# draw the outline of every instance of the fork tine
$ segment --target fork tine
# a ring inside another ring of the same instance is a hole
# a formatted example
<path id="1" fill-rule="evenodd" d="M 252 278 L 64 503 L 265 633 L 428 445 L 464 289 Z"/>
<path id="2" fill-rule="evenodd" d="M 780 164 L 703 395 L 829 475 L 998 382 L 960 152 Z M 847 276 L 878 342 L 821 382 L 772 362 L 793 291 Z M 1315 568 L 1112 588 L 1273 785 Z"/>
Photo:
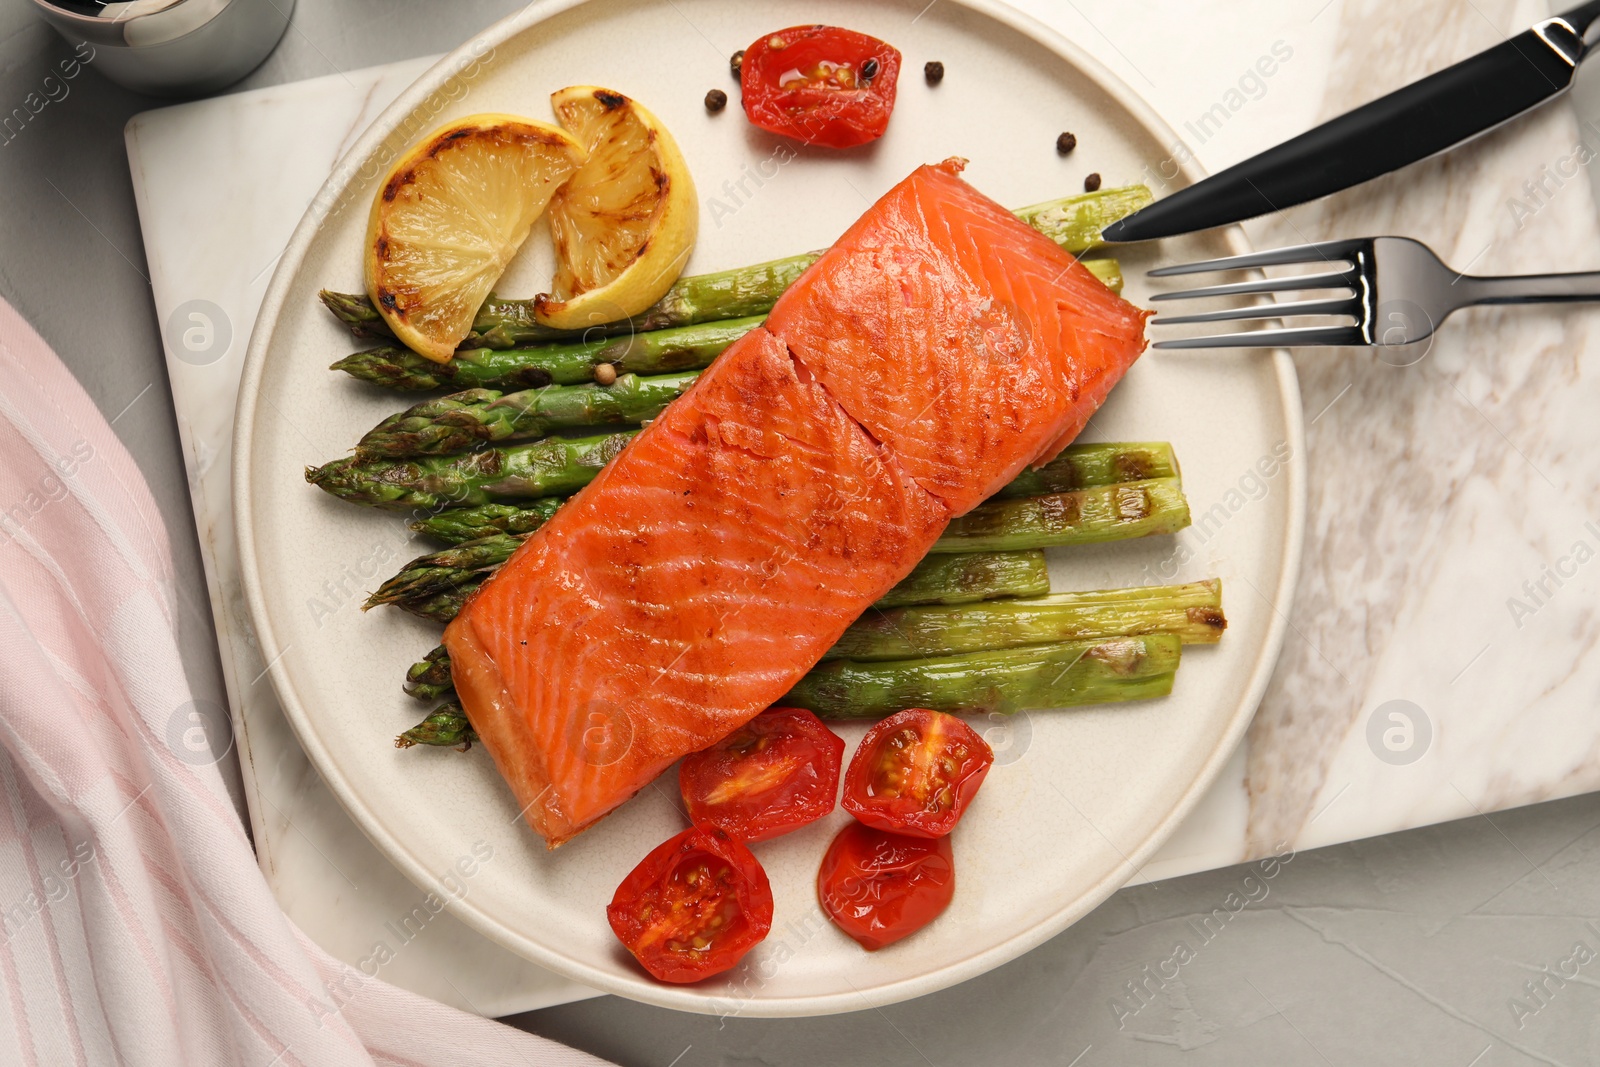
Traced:
<path id="1" fill-rule="evenodd" d="M 1309 262 L 1345 260 L 1371 243 L 1369 239 L 1350 239 L 1297 245 L 1279 249 L 1158 268 L 1148 272 L 1148 277 L 1164 277 L 1204 272 L 1296 264 Z"/>
<path id="2" fill-rule="evenodd" d="M 1181 316 L 1160 315 L 1153 322 L 1158 325 L 1167 325 L 1278 318 L 1315 315 L 1358 315 L 1360 304 L 1352 297 L 1341 298 L 1258 304 L 1239 308 L 1228 308 Z"/>
<path id="3" fill-rule="evenodd" d="M 1155 343 L 1152 348 L 1163 349 L 1267 348 L 1327 346 L 1349 347 L 1364 346 L 1370 343 L 1359 328 L 1351 327 L 1311 327 L 1262 330 L 1170 340 Z"/>
<path id="4" fill-rule="evenodd" d="M 1319 274 L 1258 279 L 1187 290 L 1151 294 L 1150 300 L 1159 301 L 1282 292 L 1287 291 L 1342 288 L 1354 290 L 1359 279 L 1359 273 L 1352 269 Z"/>

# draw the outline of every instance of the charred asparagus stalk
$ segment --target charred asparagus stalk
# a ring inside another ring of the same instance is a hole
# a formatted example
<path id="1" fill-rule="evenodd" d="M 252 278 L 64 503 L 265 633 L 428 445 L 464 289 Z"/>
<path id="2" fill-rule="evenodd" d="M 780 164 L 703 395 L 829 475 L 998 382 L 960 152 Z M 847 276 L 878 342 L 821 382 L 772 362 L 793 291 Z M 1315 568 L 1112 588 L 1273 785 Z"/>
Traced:
<path id="1" fill-rule="evenodd" d="M 479 388 L 522 389 L 593 382 L 596 368 L 605 364 L 622 373 L 655 374 L 704 368 L 727 347 L 763 321 L 758 316 L 622 336 L 507 350 L 463 346 L 448 363 L 440 364 L 394 344 L 352 354 L 330 365 L 359 379 L 405 391 Z"/>
<path id="2" fill-rule="evenodd" d="M 361 439 L 356 452 L 361 461 L 463 452 L 483 443 L 499 443 L 543 437 L 555 430 L 614 424 L 638 424 L 654 417 L 695 381 L 698 371 L 646 377 L 629 373 L 604 386 L 594 383 L 572 386 L 555 385 L 509 393 L 476 388 L 419 403 L 383 421 Z M 1177 475 L 1178 471 L 1170 445 L 1159 443 L 1075 445 L 1042 469 L 1024 471 L 999 495 L 1010 496 L 1038 495 L 1115 482 Z"/>
<path id="3" fill-rule="evenodd" d="M 307 481 L 334 495 L 354 503 L 392 510 L 438 510 L 446 508 L 567 495 L 587 484 L 625 446 L 637 430 L 579 438 L 548 438 L 534 443 L 450 456 L 371 461 L 358 456 L 344 458 L 304 472 Z"/>
<path id="4" fill-rule="evenodd" d="M 1014 712 L 1025 709 L 1062 708 L 1163 696 L 1170 692 L 1181 655 L 1181 639 L 1171 633 L 1011 648 L 921 659 L 865 662 L 843 659 L 824 663 L 813 669 L 780 701 L 784 704 L 806 708 L 824 717 L 876 719 L 911 706 L 951 712 Z"/>
<path id="5" fill-rule="evenodd" d="M 958 654 L 1031 645 L 1160 633 L 1175 634 L 1185 645 L 1218 643 L 1227 623 L 1221 607 L 1221 582 L 1215 579 L 1175 586 L 1125 588 L 1010 599 L 1003 593 L 992 593 L 980 602 L 951 606 L 935 598 L 945 595 L 973 595 L 961 582 L 915 581 L 910 577 L 849 628 L 822 660 L 878 661 Z M 420 700 L 439 699 L 452 689 L 448 653 L 441 645 L 408 670 L 405 688 L 408 694 Z M 1005 558 L 1006 554 L 980 554 L 941 559 L 973 565 Z M 1044 563 L 1038 553 L 1016 553 L 1019 562 L 1028 565 Z M 910 598 L 902 608 L 885 607 L 900 598 Z"/>
<path id="6" fill-rule="evenodd" d="M 424 391 L 445 388 L 525 389 L 555 384 L 581 384 L 593 379 L 596 368 L 605 363 L 622 372 L 649 374 L 705 367 L 730 344 L 762 321 L 761 315 L 667 328 L 621 336 L 572 340 L 531 347 L 497 348 L 468 340 L 449 363 L 439 364 L 394 343 L 346 356 L 329 367 L 365 381 L 403 391 Z M 1121 292 L 1123 281 L 1118 263 L 1113 259 L 1085 260 L 1085 266 L 1115 292 Z M 359 299 L 330 294 L 342 301 Z"/>
<path id="7" fill-rule="evenodd" d="M 431 603 L 437 595 L 476 587 L 503 564 L 523 541 L 522 535 L 495 534 L 466 542 L 415 559 L 372 594 L 362 606 L 366 609 L 393 603 L 403 607 Z"/>
<path id="8" fill-rule="evenodd" d="M 458 701 L 452 700 L 441 704 L 417 725 L 399 735 L 394 743 L 397 748 L 407 748 L 418 744 L 443 747 L 463 746 L 463 752 L 477 740 L 477 736 Z"/>
<path id="9" fill-rule="evenodd" d="M 1049 592 L 1048 572 L 1042 553 L 1027 551 L 930 555 L 874 606 L 884 609 L 919 604 L 958 604 L 1004 597 L 1034 596 Z M 454 619 L 469 598 L 522 541 L 500 533 L 415 559 L 368 597 L 363 609 L 390 604 L 417 616 L 446 624 Z"/>
<path id="10" fill-rule="evenodd" d="M 1071 446 L 1044 467 L 1023 472 L 983 507 L 1022 497 L 1048 497 L 1078 490 L 1148 480 L 1177 480 L 1178 468 L 1169 443 L 1103 443 Z M 411 523 L 412 529 L 452 544 L 502 533 L 527 533 L 549 518 L 556 505 L 549 499 L 513 503 L 510 499 L 472 507 L 448 507 Z M 328 491 L 357 503 L 395 507 L 385 499 L 394 492 L 380 487 L 397 482 L 420 488 L 427 472 L 444 469 L 459 477 L 462 467 L 473 468 L 465 458 L 460 465 L 446 460 L 431 460 L 416 466 L 344 459 L 307 474 L 314 484 L 332 483 L 337 487 Z M 1084 506 L 1081 501 L 1054 501 L 1058 511 Z M 464 486 L 459 480 L 452 483 L 452 491 L 463 491 L 480 483 Z M 378 484 L 367 486 L 364 479 Z"/>
<path id="11" fill-rule="evenodd" d="M 1181 638 L 1169 633 L 968 653 L 963 655 L 865 663 L 839 659 L 813 668 L 779 703 L 806 708 L 827 719 L 878 719 L 910 706 L 950 712 L 997 712 L 1009 714 L 1028 709 L 1065 708 L 1154 698 L 1170 694 L 1181 655 Z M 425 720 L 396 739 L 398 748 L 419 744 L 450 746 L 476 739 L 459 704 L 453 701 L 440 705 Z"/>
<path id="12" fill-rule="evenodd" d="M 1059 613 L 1045 625 L 1017 624 L 1018 617 L 1040 618 L 1041 601 L 999 601 L 970 608 L 926 608 L 915 633 L 930 640 L 892 636 L 893 626 L 858 631 L 859 622 L 783 700 L 832 718 L 877 718 L 910 706 L 962 712 L 1012 712 L 1029 708 L 1071 707 L 1163 696 L 1171 690 L 1184 642 L 1214 643 L 1226 625 L 1220 610 L 1220 583 L 1213 581 L 1163 589 L 1127 589 L 1065 595 L 1044 608 Z M 397 747 L 419 744 L 451 746 L 476 739 L 450 685 L 448 653 L 441 645 L 408 671 L 407 693 L 419 699 L 451 698 L 396 740 Z M 1007 645 L 1043 633 L 1088 633 L 1121 623 L 1148 629 L 1127 634 L 1099 633 L 1087 639 Z M 1061 609 L 1079 611 L 1076 623 L 1059 626 Z M 929 654 L 939 648 L 964 650 L 956 654 Z"/>
<path id="13" fill-rule="evenodd" d="M 416 699 L 425 701 L 438 700 L 454 693 L 448 650 L 441 644 L 426 655 L 424 659 L 414 664 L 408 669 L 404 688 L 406 693 Z"/>
<path id="14" fill-rule="evenodd" d="M 767 313 L 780 294 L 822 254 L 814 252 L 729 271 L 680 278 L 656 304 L 631 320 L 624 320 L 609 327 L 614 333 L 637 332 Z M 1152 192 L 1141 184 L 1053 200 L 1018 210 L 1017 216 L 1075 255 L 1100 247 L 1104 228 L 1154 201 Z M 464 347 L 510 348 L 516 345 L 572 338 L 571 334 L 540 326 L 533 314 L 533 301 L 490 297 L 479 310 Z M 320 296 L 325 306 L 358 337 L 390 336 L 386 326 L 366 296 L 325 291 Z"/>
<path id="15" fill-rule="evenodd" d="M 563 498 L 546 498 L 517 505 L 496 503 L 467 508 L 452 508 L 437 512 L 411 523 L 410 528 L 452 545 L 501 533 L 526 534 L 543 525 L 563 502 Z"/>
<path id="16" fill-rule="evenodd" d="M 859 618 L 824 656 L 824 660 L 878 661 L 949 655 L 1049 643 L 1162 633 L 1173 634 L 1186 643 L 1216 644 L 1227 624 L 1221 609 L 1221 584 L 1217 579 L 1183 585 L 1056 594 L 1035 598 L 1002 600 L 959 606 L 913 606 L 890 611 L 867 612 Z"/>
<path id="17" fill-rule="evenodd" d="M 990 500 L 953 521 L 929 552 L 1001 551 L 1099 543 L 1175 532 L 1191 524 L 1189 509 L 1178 478 L 1170 477 L 1089 488 L 1041 496 Z"/>
<path id="18" fill-rule="evenodd" d="M 873 606 L 884 610 L 915 605 L 937 605 L 968 604 L 1008 597 L 1026 597 L 1047 594 L 1050 586 L 1047 563 L 1041 550 L 1013 552 L 991 552 L 930 556 L 924 558 L 913 570 Z"/>
<path id="19" fill-rule="evenodd" d="M 1180 473 L 1172 446 L 1164 442 L 1112 442 L 1070 445 L 1054 459 L 1038 469 L 1026 469 L 990 499 L 1005 499 L 1062 493 L 1085 488 L 1162 478 L 1178 478 Z"/>
<path id="20" fill-rule="evenodd" d="M 475 389 L 424 402 L 389 418 L 363 436 L 356 449 L 359 456 L 378 459 L 463 452 L 481 444 L 542 438 L 554 430 L 615 424 L 637 425 L 660 414 L 671 401 L 684 392 L 696 379 L 698 371 L 649 377 L 628 373 L 605 387 L 596 383 L 572 386 L 554 385 L 506 394 L 490 389 Z"/>

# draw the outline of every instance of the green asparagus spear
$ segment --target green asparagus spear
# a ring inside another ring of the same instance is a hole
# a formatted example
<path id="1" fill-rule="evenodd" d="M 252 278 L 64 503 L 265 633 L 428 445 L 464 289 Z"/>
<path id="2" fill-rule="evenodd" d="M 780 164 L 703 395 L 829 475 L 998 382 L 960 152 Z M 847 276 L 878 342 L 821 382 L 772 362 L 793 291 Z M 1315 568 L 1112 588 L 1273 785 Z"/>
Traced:
<path id="1" fill-rule="evenodd" d="M 573 386 L 556 385 L 507 393 L 480 387 L 421 402 L 385 420 L 362 438 L 356 451 L 364 460 L 464 452 L 480 444 L 539 438 L 554 430 L 608 424 L 636 424 L 653 418 L 694 382 L 698 371 L 648 376 L 627 373 L 606 387 L 595 383 Z M 1175 475 L 1177 470 L 1169 444 L 1137 444 L 1078 445 L 1039 471 L 1024 471 L 1002 494 L 1009 496 L 1036 495 L 1120 481 Z"/>
<path id="2" fill-rule="evenodd" d="M 655 417 L 692 384 L 699 372 L 652 376 L 624 375 L 609 385 L 550 386 L 506 394 L 490 389 L 473 389 L 420 403 L 383 421 L 360 440 L 356 453 L 368 459 L 447 454 L 469 450 L 479 444 L 540 438 L 555 430 L 611 424 L 637 424 Z"/>
<path id="3" fill-rule="evenodd" d="M 400 572 L 383 583 L 364 603 L 363 610 L 390 603 L 428 600 L 438 594 L 452 591 L 470 585 L 474 588 L 501 566 L 522 543 L 523 537 L 506 534 L 497 534 L 466 542 L 412 560 Z"/>
<path id="4" fill-rule="evenodd" d="M 915 606 L 892 611 L 866 612 L 822 658 L 870 661 L 939 656 L 1057 642 L 1160 633 L 1175 634 L 1185 643 L 1216 643 L 1227 623 L 1221 609 L 1221 582 L 1212 580 L 1176 586 L 1103 590 L 957 606 Z"/>
<path id="5" fill-rule="evenodd" d="M 1013 551 L 1021 549 L 1090 544 L 1175 532 L 1191 524 L 1189 509 L 1178 478 L 1160 478 L 1033 497 L 988 501 L 953 521 L 929 552 Z"/>
<path id="6" fill-rule="evenodd" d="M 970 603 L 997 598 L 1039 596 L 1049 591 L 1047 567 L 1042 552 L 1020 551 L 928 556 L 874 606 L 883 609 L 920 605 Z M 521 538 L 494 533 L 413 560 L 370 595 L 363 608 L 391 604 L 420 617 L 444 623 L 451 621 L 474 591 L 504 562 L 521 542 Z"/>
<path id="7" fill-rule="evenodd" d="M 618 333 L 636 333 L 751 316 L 765 316 L 782 293 L 822 254 L 813 252 L 726 271 L 680 278 L 655 305 L 633 318 L 603 328 Z M 475 326 L 477 342 L 491 348 L 510 347 L 536 340 L 538 326 L 532 315 L 533 301 L 501 301 L 491 318 L 480 314 Z"/>
<path id="8" fill-rule="evenodd" d="M 609 363 L 622 371 L 647 374 L 705 367 L 735 340 L 763 320 L 756 316 L 649 331 L 620 337 L 570 341 L 530 348 L 499 348 L 469 344 L 457 351 L 449 363 L 439 364 L 394 343 L 349 355 L 330 366 L 362 380 L 404 391 L 481 387 L 508 389 L 536 388 L 551 384 L 578 384 L 591 381 L 596 366 Z M 1085 266 L 1115 292 L 1122 292 L 1123 279 L 1116 259 L 1085 260 Z M 325 301 L 334 306 L 349 298 L 324 293 Z"/>
<path id="9" fill-rule="evenodd" d="M 410 524 L 411 530 L 427 534 L 452 545 L 501 533 L 518 534 L 530 533 L 549 519 L 563 502 L 562 498 L 546 498 L 517 505 L 509 504 L 489 504 L 466 508 L 452 508 L 436 512 Z"/>
<path id="10" fill-rule="evenodd" d="M 910 706 L 953 712 L 999 712 L 1008 714 L 1025 709 L 1062 708 L 1154 698 L 1170 694 L 1181 653 L 1181 639 L 1169 633 L 1057 644 L 916 660 L 867 663 L 839 660 L 815 668 L 780 702 L 806 708 L 824 717 L 840 719 L 878 719 Z M 477 737 L 458 702 L 449 700 L 396 740 L 396 747 L 470 745 Z"/>
<path id="11" fill-rule="evenodd" d="M 598 328 L 601 333 L 637 334 L 767 314 L 781 294 L 822 254 L 814 252 L 727 271 L 682 278 L 651 308 L 631 319 Z M 1123 211 L 1129 214 L 1154 200 L 1146 186 L 1136 186 L 1037 205 L 1030 223 L 1070 251 L 1081 252 L 1100 245 L 1100 232 Z M 564 335 L 537 324 L 532 315 L 533 302 L 491 298 L 480 310 L 465 346 L 507 349 L 559 339 Z M 1084 261 L 1086 267 L 1117 293 L 1121 291 L 1123 280 L 1118 262 L 1108 257 Z"/>
<path id="12" fill-rule="evenodd" d="M 470 748 L 477 736 L 458 701 L 452 700 L 441 704 L 420 723 L 398 736 L 395 742 L 396 748 L 408 748 L 418 744 L 441 747 L 463 746 L 462 751 Z"/>
<path id="13" fill-rule="evenodd" d="M 1043 495 L 1156 478 L 1178 477 L 1180 473 L 1171 444 L 1164 443 L 1116 443 L 1074 444 L 1065 449 L 1052 461 L 1036 470 L 1026 469 L 990 499 L 1001 499 Z"/>
<path id="14" fill-rule="evenodd" d="M 453 693 L 453 681 L 451 676 L 448 650 L 442 645 L 432 650 L 424 659 L 414 664 L 408 669 L 404 688 L 407 695 L 419 700 L 429 701 L 441 699 Z"/>
<path id="15" fill-rule="evenodd" d="M 394 605 L 416 616 L 446 625 L 458 615 L 472 595 L 489 577 L 485 574 L 462 579 L 460 585 L 439 590 L 431 595 L 413 600 L 394 601 Z"/>
<path id="16" fill-rule="evenodd" d="M 1119 295 L 1124 291 L 1124 277 L 1121 271 L 1119 262 L 1112 258 L 1096 258 L 1083 260 L 1083 265 L 1109 289 Z"/>
<path id="17" fill-rule="evenodd" d="M 1046 561 L 1042 551 L 1021 551 L 927 556 L 876 604 L 878 609 L 891 609 L 915 605 L 968 604 L 1004 597 L 1023 597 L 1043 595 L 1049 591 L 1050 583 Z"/>
<path id="18" fill-rule="evenodd" d="M 596 367 L 608 363 L 620 373 L 652 374 L 705 368 L 722 351 L 762 321 L 761 317 L 749 317 L 636 334 L 505 350 L 483 347 L 462 347 L 448 363 L 439 364 L 394 343 L 354 354 L 333 363 L 330 368 L 369 382 L 404 391 L 477 388 L 520 389 L 537 388 L 553 384 L 570 385 L 593 381 Z"/>
<path id="19" fill-rule="evenodd" d="M 305 471 L 307 481 L 338 497 L 354 503 L 393 510 L 432 510 L 458 506 L 474 506 L 511 499 L 537 498 L 570 494 L 588 483 L 625 446 L 636 431 L 577 438 L 548 438 L 534 443 L 451 456 L 372 461 L 354 455 Z"/>
<path id="20" fill-rule="evenodd" d="M 814 252 L 729 271 L 680 278 L 656 304 L 631 320 L 612 324 L 613 332 L 636 332 L 766 313 L 782 291 L 822 254 Z M 1152 202 L 1154 196 L 1146 186 L 1138 185 L 1066 197 L 1018 210 L 1018 217 L 1076 255 L 1101 246 L 1104 227 Z M 466 347 L 504 348 L 572 337 L 536 323 L 532 300 L 506 300 L 492 295 L 477 313 Z M 366 296 L 323 291 L 321 301 L 358 336 L 382 336 L 390 333 Z"/>
<path id="21" fill-rule="evenodd" d="M 346 294 L 328 290 L 321 290 L 318 297 L 326 308 L 348 328 L 353 335 L 359 338 L 393 338 L 392 332 L 366 294 Z"/>
<path id="22" fill-rule="evenodd" d="M 1150 189 L 1142 184 L 1108 189 L 1044 202 L 1017 210 L 1015 214 L 1022 220 L 1067 250 L 1076 254 L 1098 248 L 1103 242 L 1103 230 L 1113 222 L 1132 214 L 1153 203 L 1154 196 Z"/>
<path id="23" fill-rule="evenodd" d="M 1005 552 L 1101 542 L 1173 532 L 1189 524 L 1188 506 L 1176 477 L 1096 487 L 1048 496 L 990 501 L 954 521 L 929 552 L 934 555 L 979 552 Z M 452 601 L 447 594 L 475 588 L 516 550 L 523 537 L 496 532 L 411 561 L 399 574 L 385 582 L 367 601 L 367 607 L 390 603 L 431 618 L 464 600 L 465 592 Z M 437 515 L 415 523 L 416 528 L 431 527 Z"/>
<path id="24" fill-rule="evenodd" d="M 1026 470 L 994 496 L 993 501 L 1030 496 L 1043 496 L 1134 481 L 1178 478 L 1178 468 L 1169 443 L 1108 444 L 1072 445 L 1038 471 Z M 451 544 L 489 536 L 495 533 L 526 533 L 544 523 L 554 511 L 555 504 L 547 498 L 534 503 L 497 503 L 473 507 L 455 507 L 435 512 L 411 524 L 412 529 Z M 367 477 L 385 481 L 387 465 L 379 463 L 366 467 Z M 343 494 L 354 502 L 365 503 L 360 494 Z M 1188 524 L 1182 520 L 1175 529 Z M 351 460 L 337 462 L 355 465 Z"/>
<path id="25" fill-rule="evenodd" d="M 636 334 L 754 316 L 765 316 L 781 293 L 822 254 L 813 252 L 726 271 L 680 278 L 658 302 L 635 318 L 591 328 L 586 335 L 593 338 L 619 334 Z M 481 307 L 475 319 L 473 332 L 463 341 L 462 348 L 513 349 L 532 344 L 573 341 L 574 333 L 553 330 L 538 323 L 533 314 L 534 301 L 492 298 Z M 366 296 L 322 291 L 321 301 L 358 336 L 392 336 Z"/>
<path id="26" fill-rule="evenodd" d="M 874 605 L 883 610 L 917 605 L 964 604 L 1007 597 L 1033 597 L 1049 592 L 1049 578 L 1043 553 L 1038 551 L 1010 553 L 982 553 L 928 557 Z M 439 699 L 452 691 L 448 653 L 441 645 L 407 671 L 406 691 L 419 700 Z M 449 622 L 454 612 L 438 621 Z M 475 590 L 481 578 L 470 585 Z"/>
<path id="27" fill-rule="evenodd" d="M 951 712 L 1013 712 L 1024 709 L 1056 708 L 1158 697 L 1170 692 L 1181 653 L 1181 639 L 1171 633 L 1033 646 L 918 659 L 863 663 L 839 659 L 812 668 L 780 703 L 806 708 L 824 717 L 875 719 L 912 706 Z"/>

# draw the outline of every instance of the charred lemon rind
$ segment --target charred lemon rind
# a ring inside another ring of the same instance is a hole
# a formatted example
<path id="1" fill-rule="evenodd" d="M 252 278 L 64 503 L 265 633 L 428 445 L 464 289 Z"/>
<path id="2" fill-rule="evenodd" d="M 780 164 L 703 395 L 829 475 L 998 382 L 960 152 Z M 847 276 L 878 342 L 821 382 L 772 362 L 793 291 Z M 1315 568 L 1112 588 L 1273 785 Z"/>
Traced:
<path id="1" fill-rule="evenodd" d="M 560 122 L 587 151 L 586 161 L 551 201 L 548 214 L 558 267 L 549 292 L 535 299 L 535 319 L 551 328 L 576 330 L 633 316 L 654 304 L 683 272 L 699 228 L 697 196 L 687 164 L 673 137 L 650 111 L 624 95 L 599 86 L 573 86 L 551 95 L 552 106 Z"/>

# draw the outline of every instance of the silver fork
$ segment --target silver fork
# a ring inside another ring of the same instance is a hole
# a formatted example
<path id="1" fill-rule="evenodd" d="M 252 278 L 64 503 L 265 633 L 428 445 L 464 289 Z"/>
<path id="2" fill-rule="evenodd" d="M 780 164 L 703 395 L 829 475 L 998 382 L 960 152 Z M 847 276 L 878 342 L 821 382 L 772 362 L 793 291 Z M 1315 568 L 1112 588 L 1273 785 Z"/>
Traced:
<path id="1" fill-rule="evenodd" d="M 1454 310 L 1473 305 L 1600 301 L 1600 272 L 1491 278 L 1460 274 L 1445 264 L 1425 245 L 1409 238 L 1378 237 L 1317 243 L 1151 270 L 1150 277 L 1167 277 L 1217 271 L 1322 263 L 1334 269 L 1318 273 L 1259 279 L 1154 295 L 1155 301 L 1333 290 L 1328 296 L 1286 302 L 1264 303 L 1154 319 L 1158 325 L 1169 325 L 1330 316 L 1352 320 L 1348 323 L 1291 327 L 1182 338 L 1157 342 L 1155 348 L 1180 349 L 1325 346 L 1400 346 L 1425 340 Z"/>

